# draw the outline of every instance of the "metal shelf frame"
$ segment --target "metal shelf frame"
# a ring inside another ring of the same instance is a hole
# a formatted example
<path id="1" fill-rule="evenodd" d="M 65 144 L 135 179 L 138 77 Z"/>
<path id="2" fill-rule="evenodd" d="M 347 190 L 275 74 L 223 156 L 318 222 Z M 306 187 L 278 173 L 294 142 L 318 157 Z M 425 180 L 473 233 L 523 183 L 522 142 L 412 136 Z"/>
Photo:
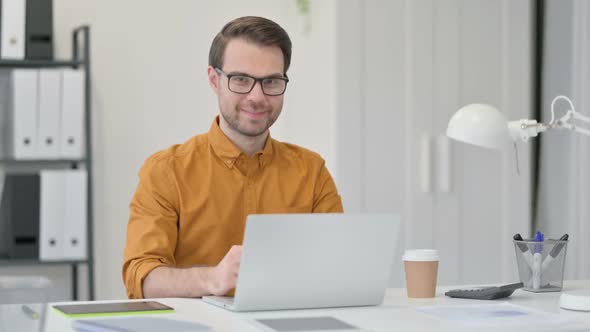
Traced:
<path id="1" fill-rule="evenodd" d="M 78 287 L 78 269 L 80 264 L 86 264 L 88 268 L 88 294 L 89 300 L 95 300 L 94 256 L 93 247 L 93 176 L 92 151 L 92 131 L 91 122 L 92 118 L 91 105 L 91 76 L 90 27 L 85 25 L 74 29 L 72 33 L 72 60 L 0 60 L 0 68 L 57 68 L 62 67 L 81 68 L 85 73 L 85 100 L 84 104 L 85 110 L 85 158 L 78 160 L 48 160 L 44 159 L 32 160 L 23 160 L 1 159 L 0 163 L 13 166 L 24 165 L 28 166 L 40 164 L 59 165 L 76 165 L 83 162 L 87 171 L 88 190 L 87 195 L 87 260 L 67 260 L 45 261 L 30 259 L 16 259 L 0 258 L 0 266 L 24 266 L 47 265 L 70 265 L 72 280 L 72 300 L 79 300 Z"/>

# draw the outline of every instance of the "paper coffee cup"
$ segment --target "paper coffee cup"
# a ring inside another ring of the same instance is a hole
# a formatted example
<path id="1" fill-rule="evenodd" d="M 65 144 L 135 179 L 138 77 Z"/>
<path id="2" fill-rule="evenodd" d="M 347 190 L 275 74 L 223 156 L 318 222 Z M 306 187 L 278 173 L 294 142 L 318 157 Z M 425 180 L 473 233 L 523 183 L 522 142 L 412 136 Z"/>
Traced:
<path id="1" fill-rule="evenodd" d="M 438 251 L 433 249 L 415 249 L 406 251 L 403 256 L 406 278 L 406 285 L 408 297 L 413 298 L 431 298 L 435 296 L 436 291 L 437 275 L 439 259 Z"/>

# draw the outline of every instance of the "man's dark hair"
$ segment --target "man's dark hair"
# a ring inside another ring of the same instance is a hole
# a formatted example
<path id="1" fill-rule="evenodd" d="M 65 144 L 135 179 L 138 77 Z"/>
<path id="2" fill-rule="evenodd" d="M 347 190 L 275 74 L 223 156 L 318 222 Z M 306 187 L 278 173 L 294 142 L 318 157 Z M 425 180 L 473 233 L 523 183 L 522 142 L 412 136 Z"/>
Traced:
<path id="1" fill-rule="evenodd" d="M 283 28 L 273 21 L 265 18 L 252 16 L 245 16 L 233 20 L 226 24 L 222 29 L 215 37 L 212 43 L 209 54 L 209 65 L 213 67 L 222 69 L 224 61 L 224 53 L 228 42 L 232 39 L 240 38 L 253 43 L 263 46 L 277 46 L 282 50 L 284 61 L 284 72 L 285 76 L 290 65 L 292 44 L 287 32 Z"/>

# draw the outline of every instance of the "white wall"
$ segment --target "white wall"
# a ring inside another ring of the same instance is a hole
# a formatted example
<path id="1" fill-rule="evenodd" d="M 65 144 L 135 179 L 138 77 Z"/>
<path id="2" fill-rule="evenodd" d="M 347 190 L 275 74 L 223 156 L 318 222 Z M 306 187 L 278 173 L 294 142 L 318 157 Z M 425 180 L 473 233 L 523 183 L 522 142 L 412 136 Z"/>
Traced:
<path id="1" fill-rule="evenodd" d="M 283 114 L 271 132 L 274 137 L 305 146 L 318 152 L 324 156 L 332 173 L 336 174 L 334 122 L 335 107 L 334 66 L 335 51 L 334 40 L 335 1 L 313 1 L 309 19 L 300 15 L 295 1 L 258 0 L 254 1 L 143 1 L 139 0 L 125 1 L 106 0 L 96 1 L 58 0 L 54 2 L 57 56 L 70 57 L 70 30 L 81 24 L 90 24 L 92 39 L 92 74 L 94 149 L 95 218 L 94 235 L 96 263 L 96 293 L 98 299 L 121 298 L 125 294 L 121 279 L 122 254 L 126 233 L 128 206 L 137 182 L 137 173 L 144 160 L 152 153 L 176 143 L 182 143 L 194 135 L 207 131 L 217 111 L 216 100 L 207 83 L 206 70 L 210 43 L 223 24 L 236 17 L 246 15 L 264 16 L 275 20 L 289 32 L 294 46 L 289 86 L 287 92 Z M 306 32 L 307 23 L 311 30 Z"/>
<path id="2" fill-rule="evenodd" d="M 512 150 L 503 154 L 450 141 L 445 136 L 448 120 L 461 106 L 475 102 L 492 103 L 511 119 L 528 118 L 531 112 L 531 12 L 531 1 L 461 0 L 389 0 L 348 1 L 349 6 L 342 6 L 338 15 L 339 45 L 339 74 L 338 151 L 338 170 L 343 176 L 337 179 L 347 208 L 365 212 L 397 212 L 401 214 L 404 229 L 399 248 L 438 248 L 441 254 L 439 281 L 446 284 L 508 282 L 517 279 L 514 252 L 511 241 L 512 235 L 517 232 L 525 234 L 530 231 L 530 146 L 519 145 L 522 175 L 517 176 Z M 400 286 L 404 283 L 399 254 L 394 264 L 391 285 Z M 449 144 L 449 150 L 446 154 L 439 144 Z M 441 185 L 445 180 L 451 185 L 448 190 Z M 443 162 L 446 157 L 448 167 L 443 171 Z"/>
<path id="3" fill-rule="evenodd" d="M 582 279 L 590 277 L 590 266 L 589 262 L 590 242 L 586 240 L 590 237 L 590 209 L 588 202 L 590 195 L 590 138 L 573 132 L 556 130 L 544 133 L 541 138 L 539 198 L 538 209 L 538 228 L 553 238 L 557 238 L 567 232 L 570 236 L 567 251 L 565 277 L 571 279 Z M 550 109 L 551 101 L 558 95 L 565 95 L 570 97 L 577 112 L 590 117 L 590 2 L 583 0 L 569 0 L 567 1 L 547 1 L 546 36 L 544 48 L 542 114 L 543 122 L 549 122 L 551 117 Z M 559 101 L 556 105 L 556 117 L 562 117 L 569 108 L 566 101 Z M 579 123 L 581 127 L 590 128 L 588 124 Z"/>

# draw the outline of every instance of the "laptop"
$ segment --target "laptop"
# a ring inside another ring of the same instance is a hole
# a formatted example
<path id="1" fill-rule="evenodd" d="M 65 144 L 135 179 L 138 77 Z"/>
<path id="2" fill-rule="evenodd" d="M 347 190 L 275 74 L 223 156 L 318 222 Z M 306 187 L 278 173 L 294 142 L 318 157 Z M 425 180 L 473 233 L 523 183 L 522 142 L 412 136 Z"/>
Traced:
<path id="1" fill-rule="evenodd" d="M 234 311 L 252 311 L 376 305 L 381 304 L 389 279 L 398 240 L 400 225 L 399 215 L 390 214 L 268 214 L 248 216 L 246 226 L 238 281 L 234 297 L 204 296 L 202 301 Z"/>

